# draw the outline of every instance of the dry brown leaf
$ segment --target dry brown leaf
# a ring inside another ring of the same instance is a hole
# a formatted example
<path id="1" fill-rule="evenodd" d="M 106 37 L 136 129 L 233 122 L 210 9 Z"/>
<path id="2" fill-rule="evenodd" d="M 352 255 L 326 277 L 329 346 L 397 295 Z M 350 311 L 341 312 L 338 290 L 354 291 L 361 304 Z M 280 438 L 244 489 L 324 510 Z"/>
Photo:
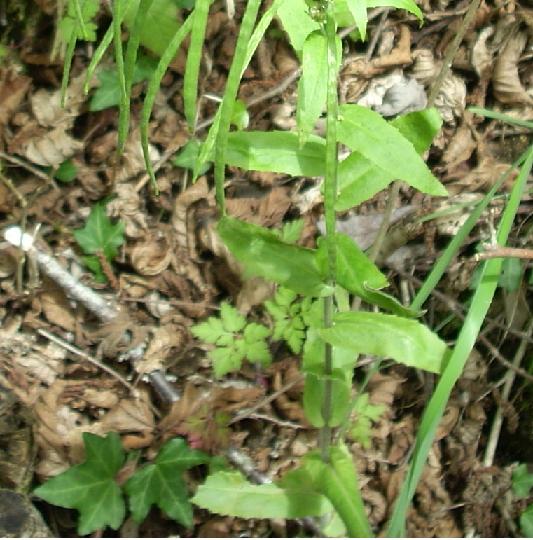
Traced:
<path id="1" fill-rule="evenodd" d="M 76 319 L 68 300 L 60 289 L 52 286 L 47 286 L 39 296 L 40 304 L 45 316 L 49 322 L 62 328 L 70 332 L 74 331 L 76 327 Z"/>
<path id="2" fill-rule="evenodd" d="M 31 78 L 17 73 L 12 70 L 2 70 L 0 72 L 0 126 L 4 125 L 8 123 L 13 113 L 16 112 L 23 100 L 31 84 Z"/>
<path id="3" fill-rule="evenodd" d="M 501 103 L 508 104 L 522 104 L 531 105 L 533 100 L 521 83 L 518 71 L 518 61 L 527 43 L 528 39 L 527 32 L 518 32 L 512 33 L 505 47 L 496 60 L 493 73 L 492 80 L 493 90 L 496 97 Z"/>
<path id="4" fill-rule="evenodd" d="M 27 140 L 25 144 L 17 150 L 17 153 L 22 153 L 30 162 L 43 166 L 57 167 L 67 159 L 83 148 L 83 143 L 75 139 L 67 133 L 63 127 L 57 127 L 45 133 Z"/>
<path id="5" fill-rule="evenodd" d="M 171 261 L 172 256 L 171 247 L 166 237 L 160 233 L 156 236 L 151 235 L 133 247 L 130 256 L 132 265 L 139 274 L 147 276 L 153 276 L 161 273 L 167 268 Z"/>
<path id="6" fill-rule="evenodd" d="M 119 217 L 125 225 L 125 234 L 131 238 L 141 238 L 145 236 L 148 229 L 146 214 L 141 208 L 142 202 L 138 193 L 133 185 L 129 183 L 122 183 L 115 186 L 116 197 L 108 203 L 107 208 L 110 217 Z"/>
<path id="7" fill-rule="evenodd" d="M 466 104 L 466 85 L 464 80 L 450 72 L 445 78 L 435 100 L 435 107 L 439 110 L 444 122 L 454 125 L 456 118 L 461 118 L 464 112 Z"/>
<path id="8" fill-rule="evenodd" d="M 469 160 L 472 154 L 477 147 L 477 143 L 473 136 L 471 127 L 464 123 L 463 122 L 455 132 L 448 145 L 443 155 L 442 159 L 446 166 L 447 174 L 452 175 L 460 165 Z"/>
<path id="9" fill-rule="evenodd" d="M 182 347 L 186 339 L 186 330 L 181 326 L 170 324 L 152 330 L 152 336 L 149 344 L 141 361 L 135 364 L 135 368 L 138 373 L 149 373 L 163 368 L 168 357 L 173 349 Z"/>
<path id="10" fill-rule="evenodd" d="M 485 79 L 489 77 L 492 70 L 493 62 L 493 50 L 488 48 L 487 41 L 493 34 L 495 30 L 493 26 L 488 26 L 480 31 L 475 42 L 472 47 L 471 54 L 471 63 L 479 77 Z"/>

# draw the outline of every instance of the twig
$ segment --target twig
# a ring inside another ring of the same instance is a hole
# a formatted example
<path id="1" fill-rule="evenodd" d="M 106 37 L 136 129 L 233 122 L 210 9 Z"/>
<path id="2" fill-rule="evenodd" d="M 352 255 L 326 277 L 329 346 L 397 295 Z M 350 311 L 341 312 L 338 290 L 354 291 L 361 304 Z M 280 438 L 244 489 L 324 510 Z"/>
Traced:
<path id="1" fill-rule="evenodd" d="M 58 186 L 50 175 L 48 175 L 41 170 L 28 163 L 22 159 L 15 156 L 12 156 L 1 151 L 0 152 L 0 158 L 13 164 L 25 169 L 33 174 L 38 177 L 44 180 L 56 190 L 59 190 Z"/>
<path id="2" fill-rule="evenodd" d="M 518 248 L 502 247 L 495 246 L 488 249 L 489 250 L 476 254 L 472 259 L 477 262 L 490 259 L 497 258 L 510 258 L 508 257 L 523 259 L 533 259 L 533 249 L 522 248 Z"/>
<path id="3" fill-rule="evenodd" d="M 505 382 L 502 391 L 500 403 L 498 404 L 487 443 L 483 464 L 486 468 L 492 466 L 503 422 L 503 410 L 502 403 L 507 403 L 515 378 L 515 371 L 509 370 L 505 377 Z M 513 366 L 518 369 L 527 349 L 527 341 L 523 339 L 515 354 L 513 361 Z M 533 333 L 533 318 L 529 322 L 526 332 L 530 337 Z"/>
<path id="4" fill-rule="evenodd" d="M 131 392 L 134 397 L 139 398 L 139 391 L 135 388 L 119 374 L 115 370 L 96 359 L 80 349 L 46 330 L 42 329 L 37 329 L 37 333 L 38 333 L 52 342 L 74 354 L 86 360 L 100 369 L 104 371 L 120 382 L 122 384 Z"/>

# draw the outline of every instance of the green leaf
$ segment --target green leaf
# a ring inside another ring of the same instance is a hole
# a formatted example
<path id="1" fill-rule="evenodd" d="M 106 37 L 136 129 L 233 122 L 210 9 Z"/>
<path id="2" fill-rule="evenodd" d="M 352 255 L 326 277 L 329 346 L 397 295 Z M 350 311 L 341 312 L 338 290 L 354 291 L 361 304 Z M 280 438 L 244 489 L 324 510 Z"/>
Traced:
<path id="1" fill-rule="evenodd" d="M 296 116 L 299 133 L 299 145 L 303 146 L 326 105 L 327 85 L 323 84 L 327 77 L 328 70 L 327 57 L 327 39 L 322 31 L 318 30 L 308 35 L 304 43 L 302 54 L 302 74 L 299 81 L 298 90 L 298 96 Z"/>
<path id="2" fill-rule="evenodd" d="M 220 221 L 217 229 L 220 237 L 236 258 L 244 265 L 247 274 L 263 277 L 305 295 L 318 296 L 328 293 L 329 287 L 323 282 L 315 260 L 315 255 L 312 250 L 284 243 L 278 239 L 275 233 L 264 228 L 228 217 L 224 217 Z"/>
<path id="3" fill-rule="evenodd" d="M 83 536 L 108 526 L 116 530 L 123 522 L 125 515 L 125 506 L 120 488 L 115 481 L 115 477 L 124 462 L 124 455 L 119 436 L 115 433 L 111 433 L 103 437 L 84 432 L 83 437 L 86 454 L 85 462 L 75 466 L 46 482 L 34 491 L 35 495 L 52 504 L 68 508 L 76 509 L 81 513 L 78 525 L 78 535 Z"/>
<path id="4" fill-rule="evenodd" d="M 98 71 L 98 77 L 100 84 L 92 96 L 89 106 L 89 110 L 93 112 L 103 110 L 107 108 L 119 105 L 121 97 L 119 79 L 116 67 Z M 153 75 L 156 67 L 156 62 L 152 59 L 145 56 L 141 56 L 135 65 L 133 74 L 132 83 L 135 84 L 148 79 Z"/>
<path id="5" fill-rule="evenodd" d="M 393 7 L 398 9 L 402 9 L 406 10 L 414 15 L 421 21 L 423 20 L 423 15 L 420 9 L 413 0 L 366 0 L 367 8 L 382 7 Z"/>
<path id="6" fill-rule="evenodd" d="M 73 234 L 76 240 L 82 249 L 86 254 L 95 255 L 102 252 L 108 260 L 114 259 L 118 252 L 118 248 L 124 243 L 124 225 L 122 222 L 112 223 L 107 216 L 105 210 L 106 202 L 98 202 L 93 207 L 86 223 L 83 228 L 75 230 Z"/>
<path id="7" fill-rule="evenodd" d="M 227 334 L 220 319 L 215 317 L 209 317 L 208 320 L 191 327 L 191 333 L 196 337 L 207 343 L 215 344 L 223 336 Z"/>
<path id="8" fill-rule="evenodd" d="M 351 149 L 360 153 L 367 159 L 397 179 L 402 180 L 419 190 L 425 193 L 442 196 L 447 194 L 445 188 L 431 173 L 411 143 L 394 126 L 387 122 L 378 114 L 368 108 L 353 104 L 340 106 L 340 120 L 337 127 L 338 141 L 345 144 Z"/>
<path id="9" fill-rule="evenodd" d="M 305 370 L 305 380 L 303 402 L 306 417 L 313 426 L 319 428 L 323 427 L 325 423 L 323 416 L 323 405 L 325 397 L 326 385 L 329 380 L 332 398 L 331 403 L 332 405 L 328 425 L 331 427 L 337 427 L 345 420 L 350 407 L 351 389 L 351 376 L 340 370 L 333 370 L 332 375 L 324 375 L 323 368 L 314 370 L 308 369 Z"/>
<path id="10" fill-rule="evenodd" d="M 201 143 L 195 138 L 189 140 L 175 157 L 171 160 L 174 165 L 191 170 L 193 170 L 198 159 L 200 151 Z M 211 162 L 205 162 L 200 168 L 197 175 L 204 175 L 211 167 Z"/>
<path id="11" fill-rule="evenodd" d="M 325 142 L 322 138 L 311 135 L 308 141 L 300 148 L 297 134 L 292 132 L 280 131 L 263 132 L 259 131 L 239 131 L 230 133 L 228 137 L 228 146 L 226 156 L 226 164 L 248 170 L 265 171 L 289 174 L 293 176 L 320 176 L 324 174 Z"/>
<path id="12" fill-rule="evenodd" d="M 242 330 L 246 325 L 246 321 L 245 317 L 238 312 L 238 310 L 226 302 L 223 302 L 220 307 L 221 318 L 224 329 L 229 332 L 238 332 Z"/>
<path id="13" fill-rule="evenodd" d="M 533 504 L 527 507 L 525 511 L 521 514 L 520 519 L 520 525 L 522 534 L 527 538 L 533 538 Z"/>
<path id="14" fill-rule="evenodd" d="M 521 464 L 513 471 L 512 478 L 512 488 L 515 495 L 520 499 L 526 498 L 529 494 L 532 487 L 533 489 L 533 475 L 528 470 L 528 466 L 525 464 Z"/>
<path id="15" fill-rule="evenodd" d="M 97 26 L 92 20 L 98 12 L 99 8 L 99 4 L 98 0 L 69 0 L 67 8 L 67 15 L 61 19 L 58 26 L 62 39 L 67 43 L 74 34 L 76 39 L 81 39 L 87 41 L 95 41 Z"/>
<path id="16" fill-rule="evenodd" d="M 297 243 L 300 238 L 303 231 L 304 223 L 303 219 L 298 219 L 284 223 L 281 232 L 281 240 L 286 243 L 292 244 Z"/>
<path id="17" fill-rule="evenodd" d="M 320 25 L 309 16 L 308 12 L 308 8 L 304 0 L 286 0 L 278 10 L 277 15 L 281 22 L 283 28 L 288 35 L 291 44 L 298 55 L 300 55 L 305 41 L 308 35 L 314 31 L 319 29 Z"/>
<path id="18" fill-rule="evenodd" d="M 344 446 L 330 448 L 330 462 L 326 464 L 316 452 L 306 455 L 303 467 L 313 479 L 313 484 L 316 490 L 327 497 L 346 525 L 349 538 L 373 537 L 372 531 L 368 522 L 364 505 L 358 484 L 357 475 L 350 452 Z"/>
<path id="19" fill-rule="evenodd" d="M 210 352 L 209 356 L 213 362 L 214 373 L 217 378 L 220 378 L 229 373 L 237 371 L 241 368 L 245 355 L 244 350 L 237 345 L 236 347 L 224 347 L 218 348 Z"/>
<path id="20" fill-rule="evenodd" d="M 377 421 L 381 415 L 385 412 L 386 408 L 383 404 L 374 405 L 369 402 L 369 397 L 368 393 L 358 394 L 353 410 L 356 416 L 355 420 L 350 429 L 350 433 L 353 439 L 359 442 L 363 448 L 369 448 L 371 443 L 372 427 L 372 423 Z"/>
<path id="21" fill-rule="evenodd" d="M 231 124 L 235 126 L 237 130 L 242 130 L 247 128 L 249 124 L 249 113 L 246 106 L 246 103 L 239 99 L 237 99 L 234 104 L 233 111 L 231 119 Z"/>
<path id="22" fill-rule="evenodd" d="M 366 37 L 366 29 L 368 20 L 367 13 L 367 6 L 365 0 L 346 0 L 349 9 L 353 17 L 359 31 L 362 41 L 365 41 Z"/>
<path id="23" fill-rule="evenodd" d="M 379 313 L 361 312 L 339 313 L 334 316 L 334 327 L 319 330 L 319 334 L 324 340 L 333 345 L 348 348 L 360 354 L 370 354 L 385 358 L 391 358 L 403 364 L 436 373 L 441 373 L 449 352 L 445 343 L 425 326 L 416 321 L 401 317 Z"/>
<path id="24" fill-rule="evenodd" d="M 248 519 L 252 518 L 265 519 L 294 519 L 309 516 L 321 516 L 331 509 L 326 499 L 317 493 L 309 490 L 308 485 L 291 485 L 283 488 L 273 484 L 254 485 L 250 483 L 238 472 L 219 472 L 209 476 L 204 484 L 199 487 L 192 501 L 196 505 L 217 514 L 234 516 Z"/>
<path id="25" fill-rule="evenodd" d="M 54 173 L 54 178 L 59 181 L 63 183 L 71 183 L 76 178 L 77 174 L 77 168 L 70 158 L 62 163 Z"/>
<path id="26" fill-rule="evenodd" d="M 356 206 L 372 197 L 377 193 L 385 188 L 395 179 L 393 175 L 374 164 L 358 152 L 353 152 L 339 164 L 338 173 L 339 194 L 336 204 L 336 210 L 340 212 Z M 440 129 L 442 124 L 441 118 L 436 109 L 432 108 L 403 115 L 396 118 L 389 123 L 412 143 L 416 150 L 420 155 L 429 148 L 433 139 Z"/>
<path id="27" fill-rule="evenodd" d="M 162 447 L 153 463 L 137 470 L 124 486 L 125 491 L 129 497 L 129 505 L 134 519 L 139 523 L 144 520 L 153 504 L 157 505 L 170 517 L 188 528 L 192 527 L 192 509 L 188 496 L 187 487 L 182 477 L 183 472 L 191 468 L 209 462 L 209 457 L 202 452 L 190 449 L 182 438 L 176 438 L 169 441 Z"/>
<path id="28" fill-rule="evenodd" d="M 500 275 L 498 285 L 510 293 L 518 290 L 519 289 L 522 277 L 522 263 L 520 259 L 516 258 L 505 258 L 502 264 L 502 271 Z"/>

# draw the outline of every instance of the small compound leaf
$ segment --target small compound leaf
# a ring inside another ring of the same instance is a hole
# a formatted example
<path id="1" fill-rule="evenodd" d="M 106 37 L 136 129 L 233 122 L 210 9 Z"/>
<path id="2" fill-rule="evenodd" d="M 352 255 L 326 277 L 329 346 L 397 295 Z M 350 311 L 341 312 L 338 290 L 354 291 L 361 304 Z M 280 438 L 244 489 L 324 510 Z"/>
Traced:
<path id="1" fill-rule="evenodd" d="M 411 143 L 392 125 L 387 122 L 377 113 L 365 107 L 353 104 L 348 104 L 340 107 L 340 119 L 337 132 L 339 142 L 345 144 L 351 149 L 360 153 L 367 159 L 388 173 L 395 178 L 402 180 L 418 190 L 431 195 L 446 195 L 447 193 L 443 185 L 434 177 Z"/>
<path id="2" fill-rule="evenodd" d="M 435 373 L 441 373 L 449 352 L 445 343 L 434 333 L 417 321 L 401 317 L 379 313 L 361 312 L 351 312 L 335 314 L 333 327 L 319 330 L 320 336 L 327 342 L 335 346 L 345 347 L 361 354 L 368 354 L 386 358 L 391 358 L 398 362 Z"/>
<path id="3" fill-rule="evenodd" d="M 234 516 L 248 519 L 252 518 L 265 519 L 293 519 L 308 516 L 321 516 L 331 509 L 325 497 L 309 490 L 307 486 L 292 483 L 284 488 L 271 484 L 256 485 L 249 482 L 238 472 L 219 472 L 209 476 L 204 484 L 199 487 L 192 501 L 196 505 L 217 514 Z"/>
<path id="4" fill-rule="evenodd" d="M 327 294 L 330 288 L 323 281 L 315 260 L 315 252 L 309 249 L 284 243 L 272 231 L 258 226 L 228 217 L 224 217 L 220 221 L 217 229 L 220 237 L 233 254 L 244 266 L 247 274 L 262 277 L 284 286 L 294 291 L 305 295 L 316 296 Z"/>
<path id="5" fill-rule="evenodd" d="M 302 56 L 302 74 L 299 81 L 298 90 L 298 97 L 296 117 L 299 131 L 299 145 L 303 146 L 323 111 L 326 102 L 327 86 L 324 82 L 327 78 L 328 71 L 327 52 L 327 41 L 323 32 L 319 30 L 310 34 L 304 42 Z"/>
<path id="6" fill-rule="evenodd" d="M 228 332 L 239 332 L 244 328 L 246 324 L 246 320 L 244 316 L 239 313 L 237 309 L 227 302 L 223 302 L 220 307 L 220 312 L 223 328 Z"/>
<path id="7" fill-rule="evenodd" d="M 307 142 L 300 148 L 298 137 L 297 133 L 282 131 L 263 132 L 259 131 L 238 131 L 229 133 L 228 138 L 228 146 L 226 154 L 226 164 L 248 170 L 274 172 L 288 174 L 294 176 L 322 176 L 325 172 L 325 140 L 315 135 L 310 135 Z"/>
<path id="8" fill-rule="evenodd" d="M 34 491 L 35 495 L 50 503 L 67 508 L 77 509 L 80 513 L 78 528 L 78 533 L 83 536 L 108 526 L 116 530 L 123 522 L 125 515 L 125 506 L 121 491 L 115 480 L 115 476 L 124 463 L 124 455 L 119 436 L 115 433 L 111 433 L 106 437 L 101 437 L 88 433 L 84 433 L 83 438 L 86 450 L 86 459 L 84 463 L 72 467 L 63 473 L 49 480 Z"/>

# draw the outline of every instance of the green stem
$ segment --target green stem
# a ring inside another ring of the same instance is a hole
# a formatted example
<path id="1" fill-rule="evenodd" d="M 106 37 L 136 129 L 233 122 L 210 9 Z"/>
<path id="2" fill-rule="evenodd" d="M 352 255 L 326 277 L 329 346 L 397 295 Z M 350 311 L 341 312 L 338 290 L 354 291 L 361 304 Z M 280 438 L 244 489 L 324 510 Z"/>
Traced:
<path id="1" fill-rule="evenodd" d="M 327 8 L 325 28 L 327 43 L 327 62 L 328 66 L 327 87 L 326 162 L 326 171 L 324 183 L 324 205 L 326 232 L 325 239 L 328 256 L 328 282 L 334 289 L 336 272 L 336 222 L 335 203 L 337 191 L 337 164 L 338 154 L 336 128 L 338 113 L 337 69 L 337 40 L 333 8 L 333 1 L 329 0 Z M 322 458 L 325 462 L 329 462 L 329 449 L 331 442 L 331 431 L 330 422 L 332 406 L 332 382 L 331 378 L 333 366 L 333 350 L 331 344 L 325 343 L 324 371 L 325 379 L 324 398 L 322 406 L 322 414 L 325 424 L 319 435 L 319 441 Z M 332 327 L 334 308 L 333 294 L 324 298 L 324 328 Z"/>

